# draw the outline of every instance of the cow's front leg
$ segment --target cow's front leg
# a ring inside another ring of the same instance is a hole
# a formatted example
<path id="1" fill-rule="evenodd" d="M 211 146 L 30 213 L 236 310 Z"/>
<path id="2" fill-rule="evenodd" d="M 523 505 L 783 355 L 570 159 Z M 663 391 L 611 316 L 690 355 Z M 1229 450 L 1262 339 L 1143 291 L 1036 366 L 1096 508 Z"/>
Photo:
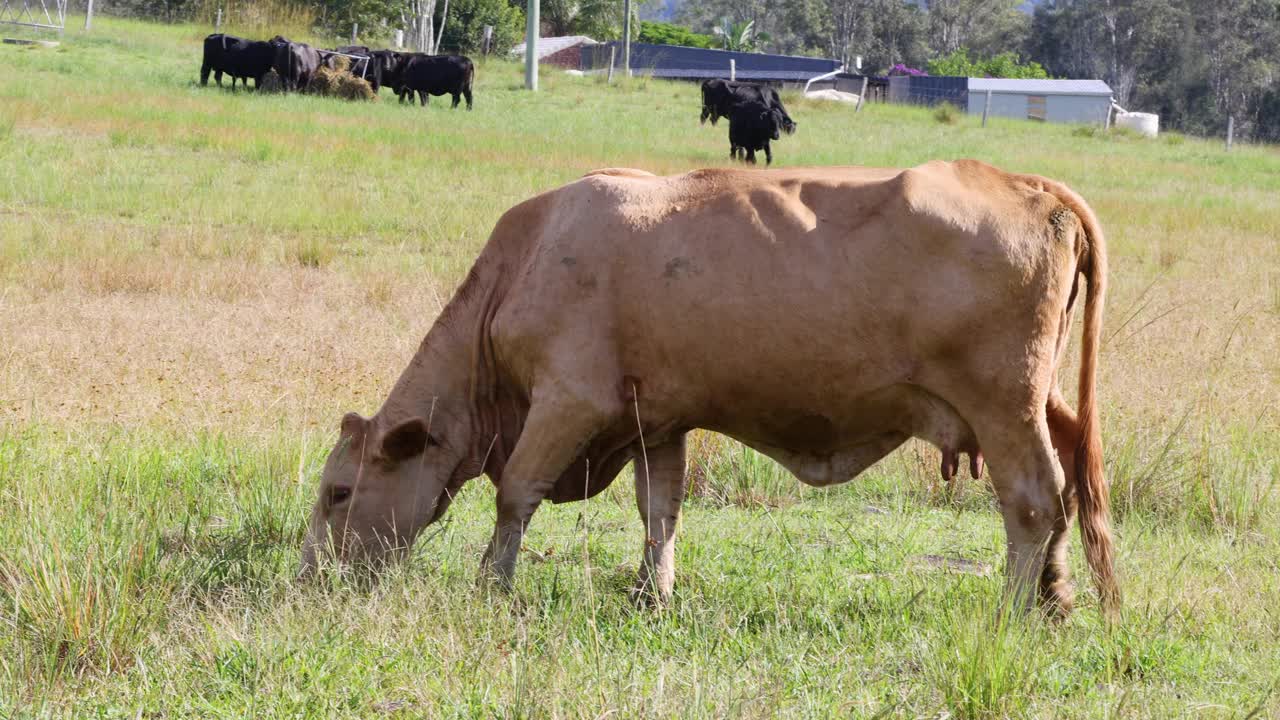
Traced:
<path id="1" fill-rule="evenodd" d="M 766 166 L 771 165 L 772 159 L 771 149 L 770 144 L 766 142 L 763 147 L 766 157 Z"/>
<path id="2" fill-rule="evenodd" d="M 685 492 L 686 448 L 685 435 L 680 436 L 666 443 L 635 454 L 634 469 L 638 510 L 645 527 L 645 540 L 637 580 L 631 594 L 632 600 L 638 605 L 664 603 L 670 600 L 674 583 L 674 553 L 676 529 Z"/>
<path id="3" fill-rule="evenodd" d="M 560 389 L 535 398 L 524 427 L 498 484 L 496 521 L 493 536 L 481 564 L 481 575 L 495 581 L 506 590 L 513 585 L 516 561 L 524 533 L 533 514 L 561 475 L 604 424 L 605 414 L 597 404 L 574 398 Z"/>

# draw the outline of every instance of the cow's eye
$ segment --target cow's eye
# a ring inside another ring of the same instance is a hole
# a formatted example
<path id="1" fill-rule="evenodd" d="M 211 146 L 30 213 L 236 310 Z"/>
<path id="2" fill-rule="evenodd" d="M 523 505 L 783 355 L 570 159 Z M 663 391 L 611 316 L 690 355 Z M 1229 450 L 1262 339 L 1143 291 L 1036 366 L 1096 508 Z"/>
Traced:
<path id="1" fill-rule="evenodd" d="M 336 506 L 344 502 L 350 498 L 353 490 L 349 487 L 336 485 L 330 488 L 328 496 L 328 503 L 331 508 Z"/>

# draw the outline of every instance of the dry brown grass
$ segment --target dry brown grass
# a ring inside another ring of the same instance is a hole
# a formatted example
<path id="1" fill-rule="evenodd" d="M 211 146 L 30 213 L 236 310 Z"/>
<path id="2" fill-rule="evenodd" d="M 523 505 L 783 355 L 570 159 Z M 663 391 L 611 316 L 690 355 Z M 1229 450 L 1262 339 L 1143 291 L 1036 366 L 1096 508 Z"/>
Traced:
<path id="1" fill-rule="evenodd" d="M 0 361 L 0 422 L 18 425 L 37 423 L 58 426 L 84 423 L 255 432 L 286 425 L 311 426 L 351 408 L 367 411 L 375 407 L 429 326 L 439 299 L 429 280 L 368 270 L 328 271 L 286 264 L 274 266 L 231 259 L 177 262 L 162 257 L 70 260 L 30 267 L 24 275 L 30 282 L 8 284 L 0 298 L 0 337 L 7 339 Z"/>

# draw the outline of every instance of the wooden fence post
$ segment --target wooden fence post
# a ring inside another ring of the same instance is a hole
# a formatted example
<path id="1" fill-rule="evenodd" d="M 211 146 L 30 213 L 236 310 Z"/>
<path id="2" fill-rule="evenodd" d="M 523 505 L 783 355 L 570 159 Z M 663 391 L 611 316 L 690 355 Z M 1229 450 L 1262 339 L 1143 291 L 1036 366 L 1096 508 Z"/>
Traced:
<path id="1" fill-rule="evenodd" d="M 216 13 L 215 24 L 215 29 L 220 29 L 222 22 L 222 18 L 223 12 L 222 8 L 218 8 Z"/>
<path id="2" fill-rule="evenodd" d="M 862 81 L 861 90 L 855 108 L 855 113 L 860 112 L 865 101 L 866 94 L 868 87 L 868 77 L 864 75 Z"/>
<path id="3" fill-rule="evenodd" d="M 614 75 L 617 47 L 616 45 L 610 45 L 610 53 L 609 64 L 607 74 L 607 82 L 612 83 Z"/>
<path id="4" fill-rule="evenodd" d="M 730 59 L 730 81 L 736 81 L 736 59 Z"/>
<path id="5" fill-rule="evenodd" d="M 86 5 L 86 13 L 84 27 L 84 31 L 89 31 L 91 28 L 93 13 L 93 0 L 87 0 Z"/>
<path id="6" fill-rule="evenodd" d="M 358 30 L 358 23 L 353 23 L 351 34 L 351 39 L 350 44 L 354 46 L 357 42 Z"/>
<path id="7" fill-rule="evenodd" d="M 1234 125 L 1234 116 L 1229 116 L 1228 121 L 1226 141 L 1226 150 L 1230 151 L 1233 145 Z"/>
<path id="8" fill-rule="evenodd" d="M 483 53 L 488 56 L 491 52 L 494 29 L 494 25 L 485 25 L 483 28 Z"/>
<path id="9" fill-rule="evenodd" d="M 988 89 L 985 96 L 985 100 L 981 126 L 985 128 L 986 126 L 992 100 L 992 90 Z"/>

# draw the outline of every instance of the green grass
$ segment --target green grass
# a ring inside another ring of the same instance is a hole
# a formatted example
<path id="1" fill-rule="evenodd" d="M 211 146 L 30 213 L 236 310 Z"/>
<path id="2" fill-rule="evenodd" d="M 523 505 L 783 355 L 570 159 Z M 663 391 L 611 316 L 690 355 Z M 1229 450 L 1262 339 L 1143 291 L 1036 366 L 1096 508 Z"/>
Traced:
<path id="1" fill-rule="evenodd" d="M 911 165 L 937 158 L 972 157 L 1065 180 L 1091 201 L 1108 232 L 1112 273 L 1100 387 L 1126 612 L 1115 626 L 1104 625 L 1087 579 L 1079 578 L 1076 614 L 1060 626 L 1001 612 L 1003 529 L 985 481 L 939 482 L 936 451 L 913 442 L 845 487 L 803 488 L 766 457 L 702 433 L 691 442 L 693 491 L 678 540 L 676 600 L 664 611 L 634 611 L 626 599 L 642 538 L 628 476 L 590 502 L 541 508 L 531 526 L 513 595 L 492 594 L 474 580 L 492 526 L 493 488 L 475 480 L 404 565 L 374 588 L 292 583 L 317 474 L 344 410 L 374 411 L 505 208 L 596 167 L 633 166 L 664 173 L 727 163 L 726 129 L 697 126 L 697 87 L 643 79 L 611 84 L 545 71 L 540 94 L 522 92 L 518 67 L 494 60 L 479 63 L 475 112 L 399 107 L 387 93 L 375 104 L 202 88 L 196 81 L 204 27 L 155 25 L 98 18 L 92 35 L 70 30 L 57 50 L 0 46 L 0 614 L 0 717 L 939 717 L 1272 717 L 1280 715 L 1280 417 L 1280 151 L 1168 136 L 1155 140 L 1089 129 L 976 118 L 872 103 L 861 112 L 783 94 L 801 129 L 774 146 L 778 165 Z M 1071 566 L 1085 573 L 1076 539 Z"/>

